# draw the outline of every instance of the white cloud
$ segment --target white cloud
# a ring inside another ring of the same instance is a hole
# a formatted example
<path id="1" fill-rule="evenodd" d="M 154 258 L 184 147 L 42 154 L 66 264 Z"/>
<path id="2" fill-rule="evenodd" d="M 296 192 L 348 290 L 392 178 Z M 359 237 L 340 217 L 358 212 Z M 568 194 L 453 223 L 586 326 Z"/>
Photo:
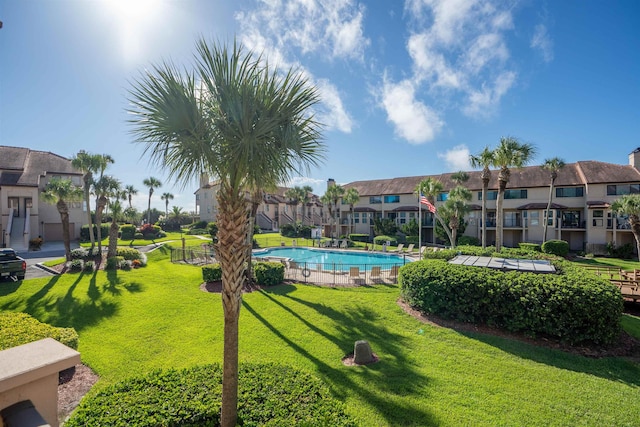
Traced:
<path id="1" fill-rule="evenodd" d="M 506 42 L 506 33 L 514 28 L 512 14 L 508 5 L 500 6 L 489 0 L 406 0 L 405 9 L 414 27 L 413 32 L 407 42 L 407 50 L 413 62 L 413 75 L 412 80 L 416 85 L 415 89 L 417 93 L 423 91 L 433 95 L 438 95 L 441 105 L 457 105 L 464 114 L 474 118 L 487 118 L 496 112 L 502 98 L 516 82 L 517 74 L 509 65 L 511 55 Z"/>
<path id="2" fill-rule="evenodd" d="M 317 119 L 325 126 L 325 129 L 336 129 L 346 133 L 350 133 L 352 129 L 353 123 L 352 119 L 345 109 L 341 98 L 337 88 L 326 79 L 321 79 L 316 82 L 316 87 L 318 88 L 323 108 L 318 113 Z"/>
<path id="3" fill-rule="evenodd" d="M 442 159 L 446 162 L 447 166 L 450 171 L 456 171 L 467 170 L 471 169 L 469 160 L 470 152 L 468 148 L 464 145 L 458 145 L 449 150 L 444 153 L 437 153 L 438 158 Z"/>
<path id="4" fill-rule="evenodd" d="M 443 123 L 436 113 L 426 105 L 415 98 L 415 90 L 412 83 L 406 80 L 397 83 L 392 83 L 385 80 L 381 95 L 381 105 L 386 111 L 388 120 L 394 125 L 396 134 L 405 139 L 412 144 L 421 144 L 433 140 L 442 127 Z"/>
<path id="5" fill-rule="evenodd" d="M 321 197 L 324 194 L 327 187 L 327 182 L 323 179 L 319 179 L 308 177 L 293 177 L 289 182 L 284 185 L 288 187 L 301 186 L 308 185 L 313 188 L 313 193 Z"/>
<path id="6" fill-rule="evenodd" d="M 540 24 L 535 27 L 534 34 L 531 40 L 530 45 L 531 47 L 540 51 L 545 62 L 549 62 L 553 60 L 554 55 L 553 50 L 553 43 L 548 33 L 545 25 Z"/>

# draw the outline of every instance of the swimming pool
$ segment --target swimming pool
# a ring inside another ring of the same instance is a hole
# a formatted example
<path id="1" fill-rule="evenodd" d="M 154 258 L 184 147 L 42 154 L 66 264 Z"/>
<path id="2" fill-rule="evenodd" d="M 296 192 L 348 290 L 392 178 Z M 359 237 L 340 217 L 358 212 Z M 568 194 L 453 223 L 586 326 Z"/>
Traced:
<path id="1" fill-rule="evenodd" d="M 369 271 L 372 266 L 380 266 L 384 269 L 387 269 L 394 265 L 402 265 L 411 260 L 400 255 L 392 254 L 351 251 L 338 251 L 308 248 L 295 247 L 293 248 L 273 248 L 257 250 L 253 252 L 254 256 L 265 258 L 285 258 L 296 262 L 301 265 L 310 269 L 317 269 L 318 264 L 322 265 L 322 270 L 331 270 L 348 271 L 350 266 L 356 266 L 365 271 Z"/>

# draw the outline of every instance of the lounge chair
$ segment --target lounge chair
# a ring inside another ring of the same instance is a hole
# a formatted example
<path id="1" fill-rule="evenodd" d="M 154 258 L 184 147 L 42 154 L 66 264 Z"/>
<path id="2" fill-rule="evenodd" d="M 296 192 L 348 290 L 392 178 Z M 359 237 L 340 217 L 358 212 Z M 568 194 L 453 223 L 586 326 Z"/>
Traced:
<path id="1" fill-rule="evenodd" d="M 297 278 L 297 275 L 300 270 L 300 267 L 297 262 L 293 261 L 288 261 L 288 266 L 291 271 L 296 278 Z"/>
<path id="2" fill-rule="evenodd" d="M 396 249 L 388 251 L 391 252 L 401 252 L 403 250 L 404 246 L 405 245 L 401 243 L 401 244 L 398 245 Z"/>
<path id="3" fill-rule="evenodd" d="M 398 275 L 399 267 L 398 265 L 393 265 L 389 272 L 389 278 L 393 280 L 396 280 Z"/>
<path id="4" fill-rule="evenodd" d="M 413 244 L 409 244 L 409 245 L 406 250 L 406 252 L 411 253 L 412 253 L 415 245 Z"/>
<path id="5" fill-rule="evenodd" d="M 371 268 L 370 275 L 370 279 L 375 283 L 376 283 L 382 280 L 381 273 L 381 267 L 379 266 L 374 266 Z"/>
<path id="6" fill-rule="evenodd" d="M 360 271 L 359 267 L 350 267 L 349 274 L 349 278 L 355 282 L 353 283 L 361 283 L 362 280 L 360 276 Z"/>
<path id="7" fill-rule="evenodd" d="M 347 240 L 343 240 L 341 244 L 340 243 L 340 248 L 345 249 L 349 248 L 348 247 L 348 243 Z"/>

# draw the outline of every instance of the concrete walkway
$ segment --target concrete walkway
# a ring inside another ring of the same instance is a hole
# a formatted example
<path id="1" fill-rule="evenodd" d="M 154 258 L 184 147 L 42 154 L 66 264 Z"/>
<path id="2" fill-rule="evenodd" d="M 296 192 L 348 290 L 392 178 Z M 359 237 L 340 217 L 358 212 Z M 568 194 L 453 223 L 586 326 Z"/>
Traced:
<path id="1" fill-rule="evenodd" d="M 548 261 L 544 260 L 512 259 L 464 255 L 458 255 L 449 261 L 449 263 L 454 264 L 493 268 L 507 271 L 508 270 L 513 270 L 526 272 L 547 273 L 555 273 L 556 271 L 554 266 Z"/>

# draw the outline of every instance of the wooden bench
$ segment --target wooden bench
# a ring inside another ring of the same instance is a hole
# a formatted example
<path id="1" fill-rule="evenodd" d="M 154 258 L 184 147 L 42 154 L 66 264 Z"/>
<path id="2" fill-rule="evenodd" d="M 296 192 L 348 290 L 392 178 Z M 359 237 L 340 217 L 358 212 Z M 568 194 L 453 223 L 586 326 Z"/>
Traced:
<path id="1" fill-rule="evenodd" d="M 631 299 L 636 303 L 640 298 L 640 283 L 638 280 L 620 279 L 612 279 L 611 283 L 618 287 L 621 293 L 624 298 Z"/>
<path id="2" fill-rule="evenodd" d="M 623 278 L 623 270 L 619 268 L 615 267 L 611 267 L 595 266 L 586 265 L 582 267 L 589 271 L 590 271 L 599 276 L 608 278 L 611 280 L 616 279 Z"/>

